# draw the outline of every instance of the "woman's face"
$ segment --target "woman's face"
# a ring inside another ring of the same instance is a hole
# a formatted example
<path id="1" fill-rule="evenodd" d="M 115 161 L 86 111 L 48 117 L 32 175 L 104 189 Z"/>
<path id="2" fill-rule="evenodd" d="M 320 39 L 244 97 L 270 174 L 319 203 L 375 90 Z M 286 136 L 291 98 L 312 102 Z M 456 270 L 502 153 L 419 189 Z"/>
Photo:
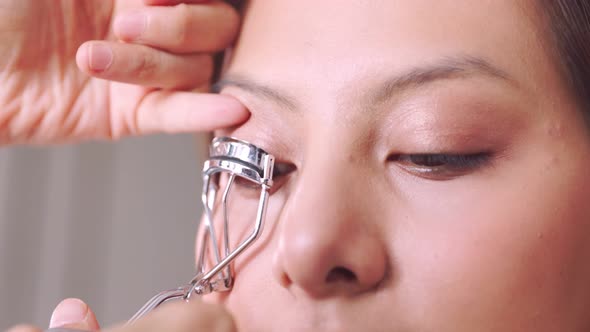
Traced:
<path id="1" fill-rule="evenodd" d="M 257 144 L 276 156 L 278 169 L 262 238 L 235 263 L 236 281 L 232 292 L 213 297 L 231 309 L 241 331 L 587 331 L 590 327 L 590 171 L 590 140 L 584 122 L 547 51 L 534 14 L 524 1 L 419 0 L 377 1 L 272 1 L 252 1 L 246 11 L 242 33 L 222 82 L 222 92 L 241 100 L 253 114 L 248 122 L 236 129 L 215 134 L 234 136 Z M 256 204 L 256 196 L 246 188 L 234 191 L 237 203 L 231 215 L 232 235 L 248 233 L 254 216 L 238 206 Z"/>

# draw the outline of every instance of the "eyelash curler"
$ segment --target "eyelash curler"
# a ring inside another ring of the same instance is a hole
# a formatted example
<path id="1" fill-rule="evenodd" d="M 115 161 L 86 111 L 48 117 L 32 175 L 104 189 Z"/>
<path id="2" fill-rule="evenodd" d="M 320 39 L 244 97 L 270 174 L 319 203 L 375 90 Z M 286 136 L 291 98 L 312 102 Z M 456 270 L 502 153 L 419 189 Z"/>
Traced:
<path id="1" fill-rule="evenodd" d="M 231 264 L 234 260 L 256 241 L 262 231 L 271 188 L 273 183 L 272 179 L 275 160 L 273 156 L 262 149 L 245 141 L 229 137 L 219 137 L 212 140 L 209 159 L 204 163 L 202 203 L 204 208 L 204 217 L 201 223 L 198 236 L 200 243 L 195 276 L 188 284 L 171 290 L 160 292 L 148 301 L 127 323 L 131 323 L 142 317 L 165 302 L 176 300 L 188 301 L 197 296 L 205 295 L 217 291 L 230 291 L 233 285 L 233 278 Z M 255 219 L 252 232 L 232 250 L 229 241 L 228 196 L 236 182 L 244 180 L 249 183 L 248 187 L 260 188 Z M 216 229 L 214 221 L 214 212 L 222 212 L 223 219 L 221 230 Z M 219 188 L 222 176 L 226 176 L 225 187 L 221 193 Z M 46 331 L 59 332 L 73 331 L 75 330 L 55 328 Z"/>
<path id="2" fill-rule="evenodd" d="M 250 143 L 230 137 L 218 137 L 213 140 L 210 147 L 210 158 L 204 163 L 202 201 L 204 209 L 204 217 L 199 234 L 200 242 L 199 253 L 197 257 L 197 274 L 187 285 L 171 290 L 159 293 L 149 301 L 129 320 L 130 324 L 165 302 L 175 299 L 189 301 L 194 295 L 205 295 L 215 291 L 229 291 L 233 285 L 231 262 L 248 248 L 260 235 L 263 227 L 272 179 L 274 164 L 274 156 Z M 260 187 L 260 192 L 254 227 L 248 237 L 234 249 L 230 249 L 229 236 L 229 224 L 227 207 L 228 197 L 237 178 L 245 179 L 255 185 Z M 219 179 L 222 172 L 229 176 L 221 197 L 221 208 L 223 213 L 222 246 L 219 245 L 217 231 L 215 227 L 213 217 L 216 206 L 216 199 L 219 189 Z M 214 264 L 207 264 L 206 257 L 209 248 L 214 259 Z"/>

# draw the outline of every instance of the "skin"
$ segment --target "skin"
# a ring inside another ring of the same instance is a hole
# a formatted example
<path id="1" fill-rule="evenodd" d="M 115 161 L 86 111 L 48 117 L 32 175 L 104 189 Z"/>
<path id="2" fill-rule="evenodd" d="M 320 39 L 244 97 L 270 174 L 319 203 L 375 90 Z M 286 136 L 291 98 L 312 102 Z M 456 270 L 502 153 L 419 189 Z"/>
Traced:
<path id="1" fill-rule="evenodd" d="M 590 232 L 590 208 L 586 202 L 590 191 L 590 138 L 580 113 L 549 54 L 534 13 L 523 0 L 473 1 L 466 0 L 353 2 L 276 0 L 251 2 L 245 16 L 243 30 L 221 86 L 222 94 L 240 100 L 253 114 L 248 122 L 232 130 L 217 131 L 216 135 L 231 135 L 253 142 L 277 156 L 278 167 L 262 238 L 235 264 L 236 279 L 233 291 L 208 297 L 206 301 L 220 303 L 230 310 L 239 331 L 587 331 L 590 327 L 587 309 L 590 305 Z M 215 325 L 225 332 L 236 329 L 225 310 L 195 301 L 188 306 L 161 308 L 141 321 L 141 330 L 194 330 Z M 241 184 L 234 186 L 230 212 L 233 245 L 250 231 L 258 192 Z M 456 161 L 431 169 L 411 154 L 485 155 L 459 168 Z M 93 315 L 85 320 L 81 328 L 97 329 Z M 136 326 L 125 326 L 112 331 L 133 331 Z M 14 331 L 39 331 L 26 326 Z M 407 73 L 423 73 L 418 78 Z"/>
<path id="2" fill-rule="evenodd" d="M 244 106 L 231 97 L 193 92 L 207 90 L 212 72 L 212 55 L 232 44 L 239 25 L 239 17 L 233 8 L 220 1 L 192 0 L 183 1 L 175 0 L 72 0 L 50 1 L 24 0 L 0 0 L 0 142 L 0 146 L 16 144 L 50 144 L 80 141 L 84 139 L 116 139 L 124 136 L 161 132 L 169 133 L 205 131 L 242 122 L 250 116 Z M 203 303 L 167 305 L 133 326 L 118 326 L 104 331 L 235 331 L 233 320 L 224 308 Z M 95 315 L 82 301 L 67 298 L 59 304 L 52 315 L 50 327 L 64 326 L 93 332 L 99 328 Z M 97 44 L 112 51 L 113 58 L 106 68 L 98 70 L 92 66 Z M 22 325 L 12 328 L 11 332 L 43 331 L 35 326 Z M 128 19 L 143 14 L 146 23 Z M 195 316 L 193 312 L 200 312 L 204 316 Z"/>
<path id="3" fill-rule="evenodd" d="M 239 99 L 253 113 L 249 121 L 235 129 L 215 132 L 248 140 L 274 154 L 282 168 L 292 164 L 296 170 L 277 174 L 262 238 L 235 265 L 236 279 L 233 291 L 208 300 L 222 303 L 233 313 L 239 331 L 585 331 L 590 328 L 587 309 L 590 305 L 590 207 L 586 198 L 590 196 L 590 138 L 579 111 L 545 45 L 537 17 L 525 1 L 473 1 L 466 0 L 350 2 L 345 6 L 335 1 L 254 1 L 247 8 L 241 35 L 220 87 L 223 94 Z M 230 215 L 234 245 L 250 230 L 257 192 L 237 184 Z M 412 154 L 486 155 L 484 159 L 461 167 L 452 162 L 434 168 L 412 162 Z M 408 74 L 423 71 L 418 79 Z"/>
<path id="4" fill-rule="evenodd" d="M 116 139 L 126 136 L 162 132 L 170 133 L 206 131 L 243 122 L 249 116 L 244 107 L 233 99 L 205 93 L 190 93 L 189 91 L 207 91 L 213 70 L 212 56 L 232 43 L 238 31 L 239 19 L 237 12 L 230 6 L 220 1 L 192 0 L 185 1 L 171 0 L 72 0 L 50 1 L 22 0 L 0 0 L 0 131 L 0 146 L 16 144 L 49 144 L 81 141 L 85 139 Z M 111 54 L 111 59 L 99 61 L 99 53 Z"/>
<path id="5" fill-rule="evenodd" d="M 182 302 L 176 303 L 166 304 L 143 319 L 131 325 L 125 325 L 123 324 L 100 331 L 111 332 L 169 331 L 182 332 L 202 331 L 221 332 L 233 332 L 237 331 L 232 318 L 223 308 L 217 305 L 211 305 L 195 301 L 188 304 Z M 99 331 L 94 314 L 85 306 L 86 317 L 75 323 L 66 324 L 61 327 L 78 331 Z M 32 326 L 24 325 L 18 325 L 5 332 L 43 332 L 43 330 Z M 71 299 L 66 299 L 57 307 L 52 317 L 52 325 L 55 321 L 56 315 L 62 309 L 61 315 L 65 314 L 62 307 L 65 301 L 71 301 Z M 201 315 L 194 315 L 198 311 Z M 50 327 L 58 327 L 55 324 Z M 84 306 L 86 305 L 77 300 Z"/>

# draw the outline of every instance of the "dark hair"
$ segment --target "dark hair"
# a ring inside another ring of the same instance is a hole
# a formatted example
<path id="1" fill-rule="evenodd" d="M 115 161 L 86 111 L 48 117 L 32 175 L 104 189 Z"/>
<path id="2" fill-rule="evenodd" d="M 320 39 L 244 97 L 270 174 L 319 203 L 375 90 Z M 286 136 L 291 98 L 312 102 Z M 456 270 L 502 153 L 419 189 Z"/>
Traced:
<path id="1" fill-rule="evenodd" d="M 590 124 L 590 0 L 537 0 L 543 17 L 548 20 L 553 47 L 557 56 L 557 60 L 562 69 L 563 74 L 567 82 L 577 98 L 580 106 Z"/>

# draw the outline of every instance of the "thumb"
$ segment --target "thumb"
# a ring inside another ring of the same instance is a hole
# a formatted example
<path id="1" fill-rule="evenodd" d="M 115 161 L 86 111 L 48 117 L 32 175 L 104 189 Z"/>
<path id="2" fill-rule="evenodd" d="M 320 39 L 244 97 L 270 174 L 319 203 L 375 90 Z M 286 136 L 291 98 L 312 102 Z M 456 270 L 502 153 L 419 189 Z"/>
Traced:
<path id="1" fill-rule="evenodd" d="M 72 298 L 61 301 L 54 310 L 50 322 L 50 328 L 55 328 L 62 327 L 90 331 L 95 331 L 99 330 L 99 325 L 95 316 L 91 309 L 82 300 Z"/>

